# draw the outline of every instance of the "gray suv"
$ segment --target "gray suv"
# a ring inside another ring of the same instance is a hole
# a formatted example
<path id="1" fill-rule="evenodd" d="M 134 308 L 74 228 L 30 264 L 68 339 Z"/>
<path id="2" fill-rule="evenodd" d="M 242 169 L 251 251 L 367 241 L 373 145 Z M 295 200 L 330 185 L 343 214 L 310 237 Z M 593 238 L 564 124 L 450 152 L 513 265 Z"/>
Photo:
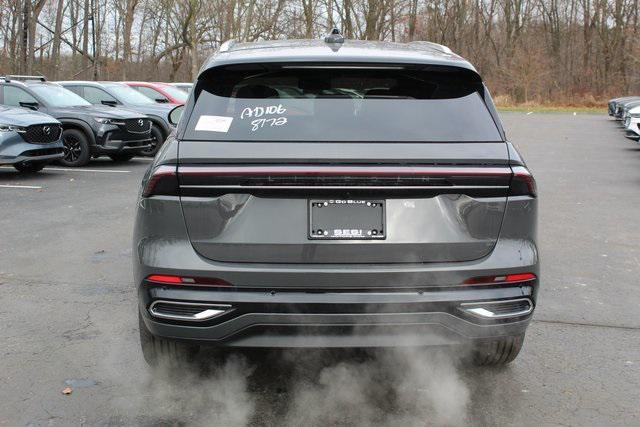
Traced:
<path id="1" fill-rule="evenodd" d="M 176 105 L 159 104 L 126 84 L 117 82 L 68 81 L 62 81 L 57 83 L 82 97 L 92 104 L 122 108 L 144 114 L 152 122 L 151 133 L 152 140 L 149 147 L 140 151 L 144 155 L 153 157 L 172 129 L 168 121 L 168 114 Z"/>
<path id="2" fill-rule="evenodd" d="M 134 234 L 134 275 L 139 297 L 140 340 L 144 357 L 152 365 L 164 357 L 181 359 L 205 345 L 220 347 L 372 347 L 461 345 L 479 366 L 510 363 L 519 353 L 535 304 L 540 280 L 536 239 L 537 203 L 535 181 L 519 154 L 508 141 L 488 91 L 473 65 L 443 46 L 424 42 L 403 44 L 344 40 L 338 33 L 325 39 L 225 44 L 204 64 L 186 105 L 173 111 L 174 121 L 184 107 L 175 135 L 168 139 L 143 179 Z"/>

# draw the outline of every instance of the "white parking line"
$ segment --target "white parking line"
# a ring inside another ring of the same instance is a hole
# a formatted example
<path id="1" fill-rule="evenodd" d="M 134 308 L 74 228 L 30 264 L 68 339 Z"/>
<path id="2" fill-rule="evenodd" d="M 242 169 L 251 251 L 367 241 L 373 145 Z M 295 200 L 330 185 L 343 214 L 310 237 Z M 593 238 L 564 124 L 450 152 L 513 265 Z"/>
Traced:
<path id="1" fill-rule="evenodd" d="M 53 171 L 61 171 L 80 172 L 84 172 L 107 173 L 129 173 L 132 171 L 126 170 L 120 170 L 98 169 L 91 169 L 69 168 L 49 167 L 45 167 L 44 170 Z M 0 166 L 0 169 L 14 169 L 13 167 L 7 166 Z"/>
<path id="2" fill-rule="evenodd" d="M 92 169 L 72 168 L 50 167 L 45 167 L 44 170 L 57 171 L 84 172 L 107 173 L 130 173 L 130 170 L 122 170 L 100 169 Z M 0 166 L 0 169 L 8 169 L 13 170 L 14 168 L 10 166 Z"/>
<path id="3" fill-rule="evenodd" d="M 42 187 L 41 186 L 37 186 L 19 185 L 14 185 L 4 184 L 0 184 L 0 188 L 11 188 L 34 189 L 42 189 Z"/>
<path id="4" fill-rule="evenodd" d="M 131 170 L 122 170 L 100 169 L 92 169 L 72 168 L 50 167 L 46 167 L 42 170 L 49 171 L 57 171 L 80 172 L 104 173 L 131 173 Z M 14 170 L 14 168 L 9 166 L 0 166 L 0 169 L 5 169 Z"/>
<path id="5" fill-rule="evenodd" d="M 59 171 L 81 172 L 85 172 L 108 173 L 129 173 L 132 171 L 126 170 L 120 170 L 98 169 L 90 169 L 70 168 L 45 167 L 44 170 Z"/>

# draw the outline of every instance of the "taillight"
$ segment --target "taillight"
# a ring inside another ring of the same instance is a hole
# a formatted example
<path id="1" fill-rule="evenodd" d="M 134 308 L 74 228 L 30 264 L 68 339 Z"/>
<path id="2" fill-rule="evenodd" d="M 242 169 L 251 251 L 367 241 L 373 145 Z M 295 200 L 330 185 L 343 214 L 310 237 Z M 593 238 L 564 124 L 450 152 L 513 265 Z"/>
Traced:
<path id="1" fill-rule="evenodd" d="M 484 284 L 507 283 L 528 282 L 537 278 L 535 274 L 531 273 L 517 273 L 515 274 L 511 274 L 496 276 L 489 276 L 475 277 L 464 281 L 464 284 Z"/>
<path id="2" fill-rule="evenodd" d="M 480 166 L 476 167 L 458 166 L 371 166 L 335 165 L 328 166 L 324 165 L 282 165 L 260 166 L 243 165 L 233 166 L 180 166 L 180 172 L 185 178 L 192 177 L 257 176 L 314 176 L 318 177 L 329 176 L 354 176 L 377 177 L 389 176 L 393 177 L 404 176 L 445 177 L 453 178 L 458 177 L 507 177 L 511 173 L 507 167 L 488 167 Z"/>
<path id="3" fill-rule="evenodd" d="M 535 274 L 531 273 L 520 273 L 518 274 L 510 274 L 505 276 L 505 281 L 508 282 L 514 282 L 527 281 L 536 279 L 536 278 Z"/>
<path id="4" fill-rule="evenodd" d="M 312 192 L 316 197 L 340 194 L 344 197 L 353 197 L 358 193 L 362 198 L 366 193 L 370 198 L 373 191 L 380 198 L 399 196 L 400 192 L 408 197 L 431 197 L 435 195 L 448 193 L 463 194 L 480 197 L 498 197 L 506 195 L 513 172 L 509 166 L 444 166 L 422 165 L 316 165 L 179 165 L 180 196 L 207 197 L 216 197 L 231 193 L 240 193 L 261 196 L 285 195 L 289 197 L 308 197 Z"/>
<path id="5" fill-rule="evenodd" d="M 182 281 L 181 277 L 177 276 L 167 275 L 151 275 L 147 277 L 148 282 L 149 281 L 159 283 L 175 284 L 179 284 L 183 282 Z"/>
<path id="6" fill-rule="evenodd" d="M 537 197 L 537 192 L 536 183 L 534 178 L 527 168 L 520 166 L 512 167 L 513 173 L 510 184 L 509 193 L 510 196 L 526 196 Z"/>
<path id="7" fill-rule="evenodd" d="M 151 175 L 148 179 L 142 193 L 143 198 L 157 195 L 166 195 L 177 196 L 179 187 L 177 175 L 177 165 L 161 165 L 154 169 Z"/>
<path id="8" fill-rule="evenodd" d="M 232 284 L 222 279 L 214 278 L 201 278 L 187 277 L 172 275 L 153 274 L 146 277 L 146 281 L 149 282 L 161 284 L 178 285 L 186 285 L 207 286 L 228 287 L 232 286 Z"/>

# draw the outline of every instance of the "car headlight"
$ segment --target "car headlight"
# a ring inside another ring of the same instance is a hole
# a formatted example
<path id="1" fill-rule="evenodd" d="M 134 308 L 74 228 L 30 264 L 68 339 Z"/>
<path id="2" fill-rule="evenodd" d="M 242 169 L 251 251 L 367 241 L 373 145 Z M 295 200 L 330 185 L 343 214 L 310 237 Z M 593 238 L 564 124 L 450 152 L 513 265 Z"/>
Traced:
<path id="1" fill-rule="evenodd" d="M 106 118 L 98 117 L 94 117 L 94 120 L 99 123 L 102 124 L 121 125 L 125 124 L 124 123 L 124 122 L 116 120 L 118 119 Z"/>
<path id="2" fill-rule="evenodd" d="M 0 132 L 13 132 L 24 133 L 28 130 L 25 127 L 7 124 L 0 124 Z"/>

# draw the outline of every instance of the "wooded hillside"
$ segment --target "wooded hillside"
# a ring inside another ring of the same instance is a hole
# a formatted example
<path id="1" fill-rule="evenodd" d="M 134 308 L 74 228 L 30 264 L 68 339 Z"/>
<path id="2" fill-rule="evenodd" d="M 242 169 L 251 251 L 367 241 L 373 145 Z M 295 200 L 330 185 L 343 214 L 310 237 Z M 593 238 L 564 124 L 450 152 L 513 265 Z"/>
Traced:
<path id="1" fill-rule="evenodd" d="M 504 103 L 542 102 L 591 105 L 609 96 L 640 92 L 640 44 L 637 0 L 254 0 L 1 0 L 0 5 L 0 73 L 41 73 L 52 79 L 73 79 L 191 81 L 205 58 L 222 42 L 232 38 L 245 41 L 264 39 L 320 37 L 332 27 L 340 27 L 347 38 L 396 41 L 427 40 L 444 44 L 474 63 L 494 93 Z"/>

